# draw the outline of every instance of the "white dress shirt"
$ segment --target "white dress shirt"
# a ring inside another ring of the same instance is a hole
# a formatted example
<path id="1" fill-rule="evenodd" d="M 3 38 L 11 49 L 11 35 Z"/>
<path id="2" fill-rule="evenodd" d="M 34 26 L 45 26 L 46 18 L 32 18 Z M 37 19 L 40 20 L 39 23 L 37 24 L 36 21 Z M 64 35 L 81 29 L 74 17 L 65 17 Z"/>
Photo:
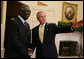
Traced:
<path id="1" fill-rule="evenodd" d="M 26 25 L 24 23 L 26 22 L 19 14 L 18 16 L 24 25 Z"/>

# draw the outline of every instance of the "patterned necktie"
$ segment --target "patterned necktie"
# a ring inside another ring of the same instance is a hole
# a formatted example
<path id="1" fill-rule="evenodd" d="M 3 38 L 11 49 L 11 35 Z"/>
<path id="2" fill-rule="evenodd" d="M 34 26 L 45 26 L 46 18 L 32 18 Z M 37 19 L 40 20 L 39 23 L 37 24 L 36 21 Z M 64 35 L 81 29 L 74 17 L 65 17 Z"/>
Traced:
<path id="1" fill-rule="evenodd" d="M 28 32 L 28 26 L 27 22 L 24 22 L 25 27 Z"/>
<path id="2" fill-rule="evenodd" d="M 43 43 L 44 33 L 44 26 L 40 26 L 39 33 L 39 35 L 41 43 Z"/>

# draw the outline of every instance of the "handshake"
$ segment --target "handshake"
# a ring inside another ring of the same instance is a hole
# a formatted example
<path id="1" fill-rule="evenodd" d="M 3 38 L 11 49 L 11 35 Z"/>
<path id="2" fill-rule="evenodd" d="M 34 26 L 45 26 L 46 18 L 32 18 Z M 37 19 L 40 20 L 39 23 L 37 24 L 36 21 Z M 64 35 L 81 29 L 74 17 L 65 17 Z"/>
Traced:
<path id="1" fill-rule="evenodd" d="M 28 49 L 28 56 L 32 56 L 33 54 L 33 50 L 29 48 Z"/>

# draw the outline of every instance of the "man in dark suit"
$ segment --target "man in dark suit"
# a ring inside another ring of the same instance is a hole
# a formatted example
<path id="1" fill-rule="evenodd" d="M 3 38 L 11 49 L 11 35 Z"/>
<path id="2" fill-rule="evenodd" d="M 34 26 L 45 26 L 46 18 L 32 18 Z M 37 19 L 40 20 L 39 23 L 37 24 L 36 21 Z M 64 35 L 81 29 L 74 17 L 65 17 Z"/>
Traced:
<path id="1" fill-rule="evenodd" d="M 73 28 L 76 28 L 74 25 L 72 29 L 72 27 L 71 26 L 63 27 L 58 27 L 56 24 L 52 23 L 48 24 L 50 23 L 46 23 L 46 13 L 42 11 L 41 11 L 37 13 L 37 18 L 40 23 L 41 24 L 32 29 L 32 43 L 31 48 L 34 52 L 35 46 L 36 48 L 36 58 L 58 58 L 57 51 L 55 44 L 55 35 L 58 33 L 62 33 L 65 32 L 63 33 L 68 32 L 72 32 L 75 30 Z"/>
<path id="2" fill-rule="evenodd" d="M 29 24 L 25 21 L 29 18 L 31 12 L 29 8 L 30 7 L 26 5 L 22 5 L 20 8 L 20 11 L 18 17 L 14 19 L 15 18 L 7 19 L 6 26 L 5 34 L 4 47 L 5 49 L 4 58 L 30 58 L 30 56 L 28 54 L 28 49 L 30 46 L 31 33 Z"/>

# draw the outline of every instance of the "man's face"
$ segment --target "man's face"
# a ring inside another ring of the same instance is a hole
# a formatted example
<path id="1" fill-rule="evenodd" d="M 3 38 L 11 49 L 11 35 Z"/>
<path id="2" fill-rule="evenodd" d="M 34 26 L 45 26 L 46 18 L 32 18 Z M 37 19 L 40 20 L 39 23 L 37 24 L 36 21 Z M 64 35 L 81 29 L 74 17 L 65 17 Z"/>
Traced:
<path id="1" fill-rule="evenodd" d="M 20 15 L 25 19 L 23 20 L 27 20 L 29 17 L 31 12 L 29 8 L 28 7 L 24 7 L 25 9 L 20 12 Z"/>
<path id="2" fill-rule="evenodd" d="M 44 12 L 40 12 L 42 13 L 39 13 L 38 17 L 38 21 L 41 22 L 39 23 L 43 25 L 46 21 L 46 14 Z"/>
<path id="3" fill-rule="evenodd" d="M 72 14 L 72 12 L 70 8 L 67 13 L 70 14 Z"/>

